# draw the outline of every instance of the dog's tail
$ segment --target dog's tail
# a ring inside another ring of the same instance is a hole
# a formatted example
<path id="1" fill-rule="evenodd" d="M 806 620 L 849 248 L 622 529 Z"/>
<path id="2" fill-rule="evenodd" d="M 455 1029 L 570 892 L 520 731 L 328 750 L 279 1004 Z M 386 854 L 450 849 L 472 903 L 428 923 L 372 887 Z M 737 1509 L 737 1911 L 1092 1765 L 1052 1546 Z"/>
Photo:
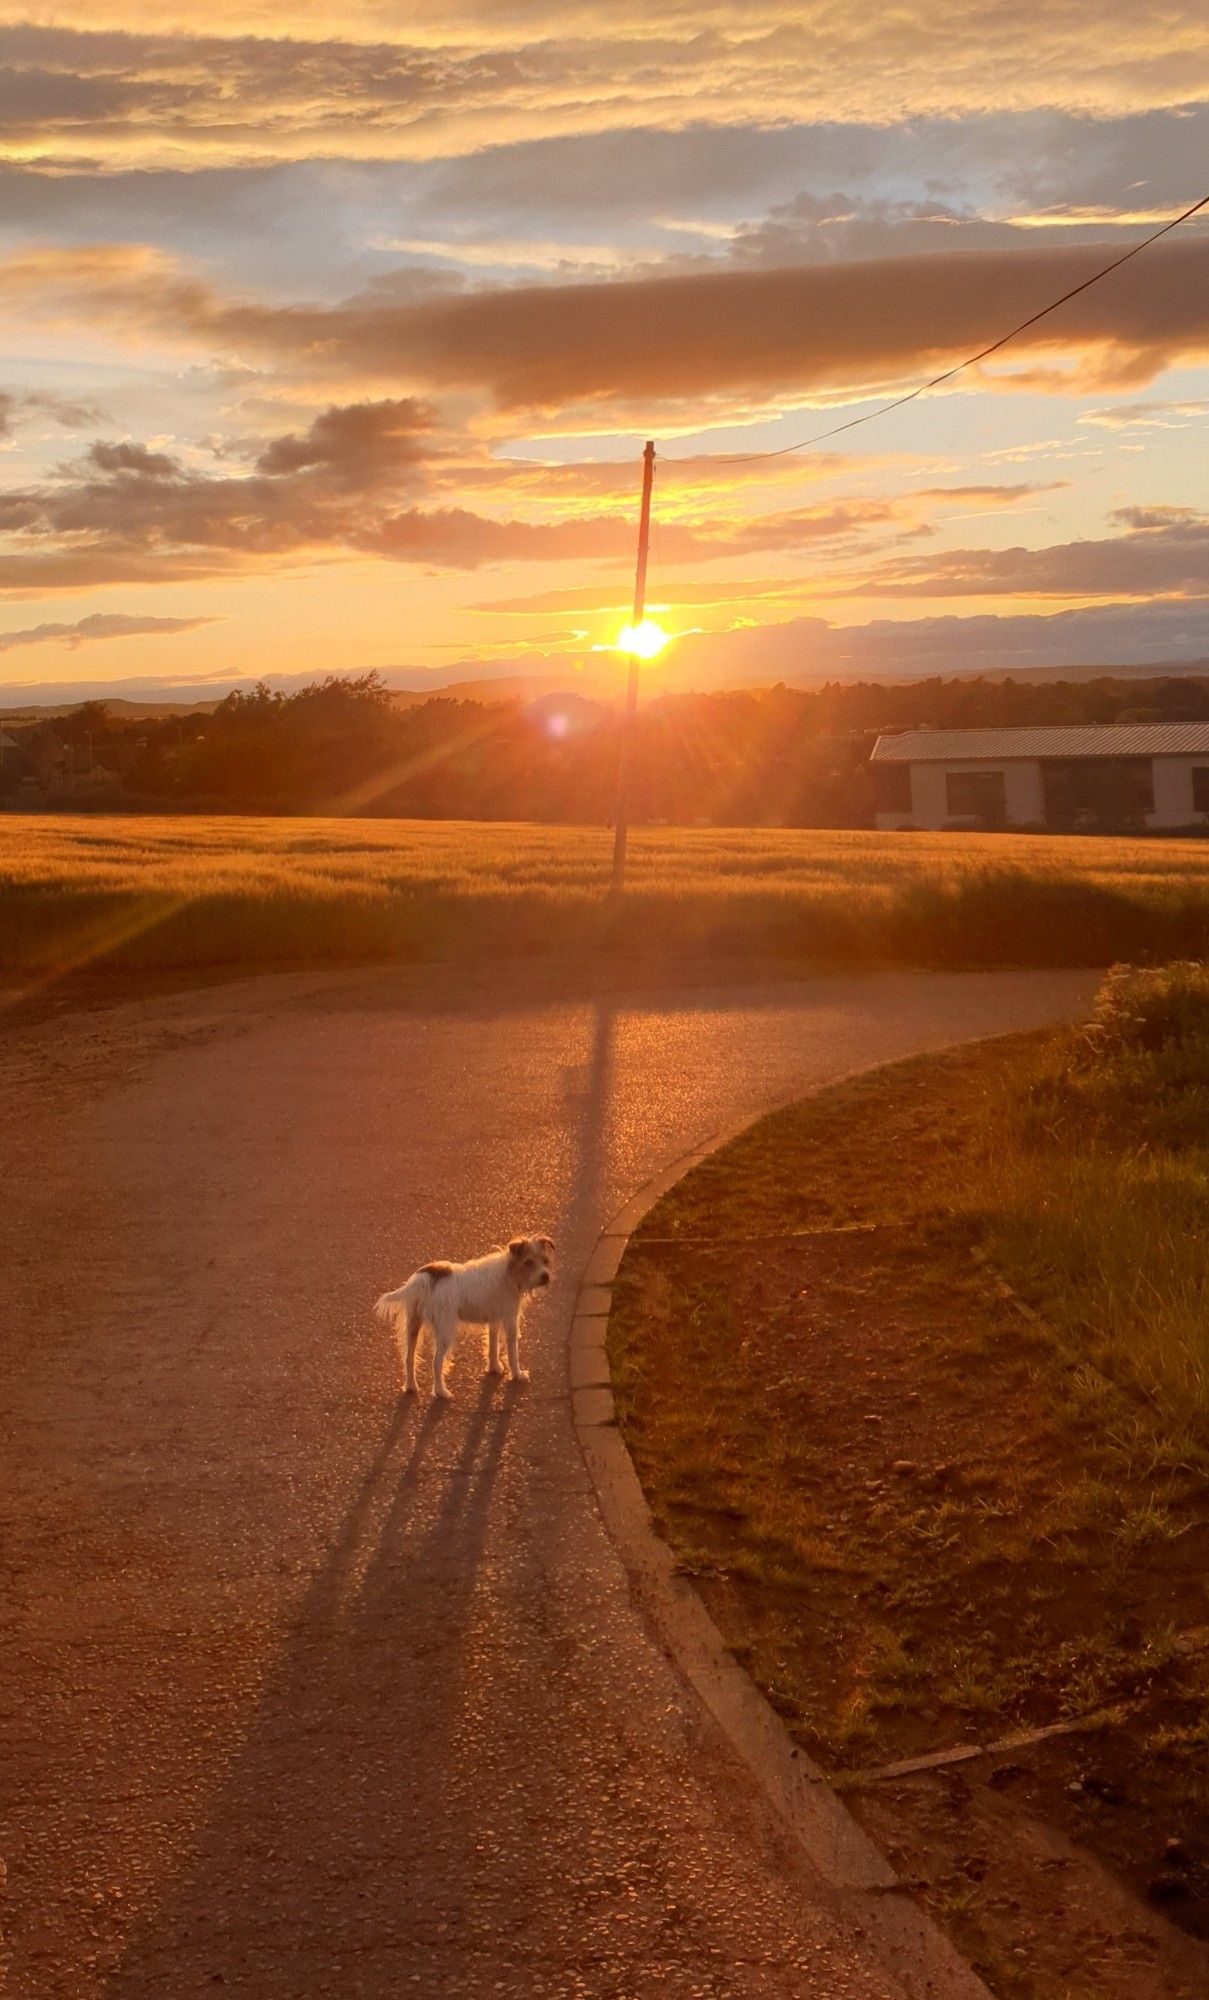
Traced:
<path id="1" fill-rule="evenodd" d="M 405 1324 L 409 1306 L 415 1295 L 415 1281 L 413 1277 L 402 1286 L 379 1297 L 374 1308 L 375 1315 L 383 1324 L 396 1329 Z"/>

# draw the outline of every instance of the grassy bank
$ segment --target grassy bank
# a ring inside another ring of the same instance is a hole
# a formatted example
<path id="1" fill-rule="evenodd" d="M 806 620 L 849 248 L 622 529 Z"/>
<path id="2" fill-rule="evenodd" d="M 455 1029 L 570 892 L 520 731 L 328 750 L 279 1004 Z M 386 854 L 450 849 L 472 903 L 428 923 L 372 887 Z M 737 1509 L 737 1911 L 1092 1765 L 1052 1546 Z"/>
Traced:
<path id="1" fill-rule="evenodd" d="M 0 817 L 0 972 L 39 975 L 77 965 L 110 965 L 122 971 L 308 965 L 364 960 L 454 958 L 467 952 L 604 949 L 618 942 L 664 951 L 750 952 L 820 963 L 970 966 L 1086 964 L 1198 954 L 1209 948 L 1209 843 L 1003 836 L 888 835 L 854 832 L 640 830 L 631 838 L 629 890 L 621 912 L 605 903 L 611 839 L 603 829 L 427 822 L 219 817 Z"/>
<path id="2" fill-rule="evenodd" d="M 996 1262 L 1063 1333 L 1071 1352 L 1137 1388 L 1159 1423 L 1189 1426 L 1202 1446 L 1209 1446 L 1209 969 L 1190 962 L 1140 973 L 1121 967 L 1105 982 L 1088 1025 L 1051 1043 L 1028 1085 L 1015 1082 L 1002 1109 L 1002 1126 L 993 1142 L 984 1138 L 981 1174 L 967 1196 L 983 1219 L 985 1241 Z"/>
<path id="3" fill-rule="evenodd" d="M 1137 1992 L 1128 1939 L 1062 1875 L 1063 1895 L 1021 1828 L 1029 1815 L 1064 1830 L 1198 1935 L 1209 1935 L 1209 1762 L 1204 1722 L 1209 1656 L 1209 973 L 1196 965 L 1110 978 L 1085 1028 L 1000 1042 L 897 1066 L 775 1115 L 697 1169 L 645 1219 L 620 1271 L 609 1338 L 620 1417 L 658 1523 L 731 1642 L 804 1746 L 855 1787 L 854 1800 L 1003 1994 L 1112 1996 Z M 890 1763 L 1094 1716 L 1095 1729 L 890 1786 L 870 1776 Z"/>

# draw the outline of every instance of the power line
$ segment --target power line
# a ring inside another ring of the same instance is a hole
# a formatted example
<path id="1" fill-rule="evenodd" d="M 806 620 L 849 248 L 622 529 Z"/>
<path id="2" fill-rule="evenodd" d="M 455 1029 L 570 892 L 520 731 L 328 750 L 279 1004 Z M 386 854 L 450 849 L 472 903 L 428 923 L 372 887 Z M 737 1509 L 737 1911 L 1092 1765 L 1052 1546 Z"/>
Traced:
<path id="1" fill-rule="evenodd" d="M 873 410 L 789 445 L 769 450 L 739 455 L 726 455 L 727 464 L 740 464 L 776 458 L 809 448 L 897 410 L 999 351 L 1022 333 L 1135 257 L 1209 205 L 1208 193 L 1181 214 L 1173 218 L 1111 262 L 1020 323 L 991 344 L 901 396 Z"/>

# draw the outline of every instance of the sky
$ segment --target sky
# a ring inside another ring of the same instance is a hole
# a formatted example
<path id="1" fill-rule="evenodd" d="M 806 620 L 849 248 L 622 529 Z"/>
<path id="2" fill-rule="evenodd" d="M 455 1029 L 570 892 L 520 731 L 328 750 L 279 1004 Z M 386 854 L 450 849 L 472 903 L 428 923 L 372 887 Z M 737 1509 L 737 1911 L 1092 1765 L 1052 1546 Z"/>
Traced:
<path id="1" fill-rule="evenodd" d="M 805 451 L 761 457 L 865 413 L 979 349 L 1209 191 L 1209 16 L 1200 0 L 1065 0 L 871 4 L 593 0 L 296 0 L 286 12 L 261 0 L 94 0 L 84 6 L 0 4 L 0 686 L 15 700 L 120 692 L 197 697 L 232 684 L 379 668 L 412 685 L 522 672 L 608 686 L 632 591 L 642 441 L 658 447 L 648 607 L 676 637 L 650 685 L 732 685 L 839 675 L 1209 659 L 1209 223 L 1194 220 L 944 389 Z"/>

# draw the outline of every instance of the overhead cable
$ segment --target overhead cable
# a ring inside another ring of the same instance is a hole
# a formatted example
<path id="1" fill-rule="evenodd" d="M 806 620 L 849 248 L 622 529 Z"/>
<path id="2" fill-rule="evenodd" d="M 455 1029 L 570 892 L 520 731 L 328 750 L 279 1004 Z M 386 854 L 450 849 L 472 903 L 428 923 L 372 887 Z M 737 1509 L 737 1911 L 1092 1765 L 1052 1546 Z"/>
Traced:
<path id="1" fill-rule="evenodd" d="M 1209 193 L 1195 203 L 1077 285 L 1071 288 L 984 348 L 902 395 L 872 410 L 794 443 L 773 449 L 739 455 L 724 454 L 727 464 L 740 464 L 776 458 L 809 448 L 888 414 L 947 382 L 1000 350 L 1024 332 L 1137 256 L 1209 205 Z"/>

